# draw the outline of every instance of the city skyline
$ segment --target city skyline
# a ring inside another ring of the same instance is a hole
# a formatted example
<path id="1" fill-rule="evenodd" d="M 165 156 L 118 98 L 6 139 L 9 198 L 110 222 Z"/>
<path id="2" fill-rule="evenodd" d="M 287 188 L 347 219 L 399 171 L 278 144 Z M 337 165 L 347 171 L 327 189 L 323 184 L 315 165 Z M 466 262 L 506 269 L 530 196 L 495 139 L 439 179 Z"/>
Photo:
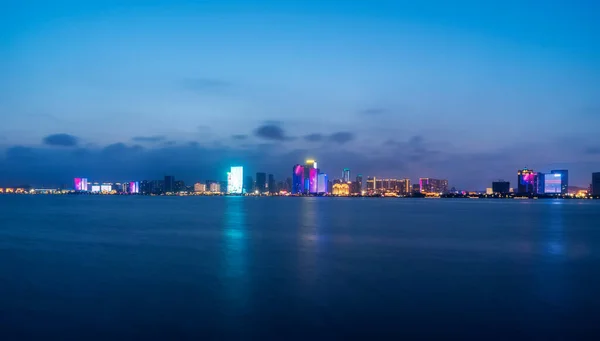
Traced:
<path id="1" fill-rule="evenodd" d="M 171 173 L 186 181 L 221 177 L 230 165 L 243 165 L 246 170 L 266 171 L 280 179 L 289 173 L 289 165 L 310 157 L 325 161 L 322 172 L 336 176 L 346 167 L 351 173 L 417 180 L 422 177 L 448 179 L 453 186 L 477 190 L 485 188 L 495 179 L 514 179 L 514 170 L 525 167 L 544 170 L 569 169 L 569 183 L 583 187 L 589 185 L 591 173 L 600 170 L 600 138 L 595 127 L 600 126 L 600 37 L 595 34 L 600 28 L 594 14 L 600 10 L 598 2 L 549 2 L 534 7 L 512 0 L 494 5 L 471 1 L 421 3 L 384 1 L 354 1 L 336 5 L 320 1 L 287 2 L 159 1 L 146 5 L 131 1 L 64 1 L 9 4 L 0 15 L 0 120 L 0 184 L 5 185 L 70 183 L 74 174 L 96 179 L 154 179 Z"/>

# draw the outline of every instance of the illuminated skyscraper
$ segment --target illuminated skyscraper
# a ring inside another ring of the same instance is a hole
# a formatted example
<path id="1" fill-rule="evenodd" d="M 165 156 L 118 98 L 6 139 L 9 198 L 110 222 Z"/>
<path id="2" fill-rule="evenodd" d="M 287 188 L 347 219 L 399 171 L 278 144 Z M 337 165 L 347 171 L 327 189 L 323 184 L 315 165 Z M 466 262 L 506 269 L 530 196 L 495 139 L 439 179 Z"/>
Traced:
<path id="1" fill-rule="evenodd" d="M 397 189 L 400 194 L 410 194 L 411 192 L 411 186 L 410 179 L 406 178 L 405 179 L 397 180 Z"/>
<path id="2" fill-rule="evenodd" d="M 360 191 L 362 191 L 363 187 L 363 178 L 362 174 L 358 174 L 356 178 L 357 185 Z"/>
<path id="3" fill-rule="evenodd" d="M 304 194 L 317 194 L 318 176 L 319 170 L 318 172 L 317 161 L 310 159 L 306 161 L 304 168 Z"/>
<path id="4" fill-rule="evenodd" d="M 367 180 L 367 190 L 372 192 L 376 190 L 376 180 L 378 180 L 374 177 L 368 177 Z"/>
<path id="5" fill-rule="evenodd" d="M 139 192 L 139 182 L 130 182 L 128 185 L 128 191 L 126 191 L 130 194 L 138 194 Z"/>
<path id="6" fill-rule="evenodd" d="M 74 181 L 74 187 L 75 191 L 87 191 L 88 189 L 88 179 L 86 178 L 75 178 Z"/>
<path id="7" fill-rule="evenodd" d="M 532 170 L 525 168 L 518 171 L 518 193 L 523 194 L 533 194 L 537 192 L 538 186 L 538 178 L 536 173 Z"/>
<path id="8" fill-rule="evenodd" d="M 318 180 L 317 193 L 320 194 L 327 193 L 328 181 L 328 179 L 327 174 L 321 173 L 319 173 L 318 176 Z"/>
<path id="9" fill-rule="evenodd" d="M 448 193 L 448 181 L 444 179 L 422 178 L 420 178 L 419 183 L 420 193 Z"/>
<path id="10" fill-rule="evenodd" d="M 346 183 L 351 181 L 350 178 L 350 169 L 348 168 L 344 168 L 343 171 L 342 178 L 343 182 L 345 182 Z"/>
<path id="11" fill-rule="evenodd" d="M 231 194 L 242 194 L 243 190 L 243 167 L 231 167 L 231 171 L 227 173 L 228 178 L 227 187 L 227 192 Z"/>
<path id="12" fill-rule="evenodd" d="M 561 185 L 561 189 L 560 193 L 564 195 L 568 194 L 569 178 L 568 174 L 568 170 L 553 170 L 552 169 L 551 174 L 560 174 Z"/>
<path id="13" fill-rule="evenodd" d="M 304 188 L 305 183 L 304 178 L 304 166 L 298 164 L 293 167 L 292 186 L 292 194 L 304 194 Z"/>
<path id="14" fill-rule="evenodd" d="M 197 182 L 194 186 L 194 192 L 196 192 L 201 193 L 206 191 L 206 184 L 198 183 Z"/>

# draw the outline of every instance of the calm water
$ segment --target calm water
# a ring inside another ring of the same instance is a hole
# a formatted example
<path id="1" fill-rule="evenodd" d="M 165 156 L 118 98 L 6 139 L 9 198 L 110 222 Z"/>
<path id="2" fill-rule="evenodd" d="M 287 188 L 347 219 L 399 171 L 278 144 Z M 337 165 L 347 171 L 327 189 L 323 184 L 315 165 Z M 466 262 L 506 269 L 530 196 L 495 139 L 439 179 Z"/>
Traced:
<path id="1" fill-rule="evenodd" d="M 592 339 L 600 336 L 600 201 L 559 201 L 392 199 L 268 198 L 204 197 L 174 198 L 166 197 L 0 196 L 0 339 L 116 340 L 121 339 L 253 339 L 257 340 L 322 339 L 397 339 L 401 336 L 474 339 Z"/>

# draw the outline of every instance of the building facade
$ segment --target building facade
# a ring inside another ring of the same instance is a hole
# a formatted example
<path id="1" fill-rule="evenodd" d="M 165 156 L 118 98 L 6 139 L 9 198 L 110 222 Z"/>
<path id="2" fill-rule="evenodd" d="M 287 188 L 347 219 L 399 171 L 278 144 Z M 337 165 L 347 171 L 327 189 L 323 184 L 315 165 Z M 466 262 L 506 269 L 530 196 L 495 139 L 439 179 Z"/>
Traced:
<path id="1" fill-rule="evenodd" d="M 292 194 L 303 194 L 304 192 L 304 183 L 305 185 L 304 176 L 304 166 L 298 164 L 293 167 L 292 182 L 292 191 L 291 189 Z"/>
<path id="2" fill-rule="evenodd" d="M 274 176 L 273 174 L 269 174 L 268 177 L 268 184 L 267 182 L 268 187 L 268 191 L 270 194 L 274 194 L 278 192 L 278 191 Z"/>
<path id="3" fill-rule="evenodd" d="M 350 169 L 348 168 L 344 168 L 342 174 L 342 178 L 343 182 L 347 182 L 346 183 L 351 181 L 350 178 Z"/>
<path id="4" fill-rule="evenodd" d="M 553 170 L 549 173 L 554 175 L 559 173 L 560 177 L 560 183 L 561 181 L 560 189 L 561 187 L 560 194 L 564 195 L 568 194 L 569 180 L 569 174 L 568 170 Z"/>
<path id="5" fill-rule="evenodd" d="M 597 172 L 592 174 L 592 195 L 596 196 L 600 196 L 600 172 Z"/>
<path id="6" fill-rule="evenodd" d="M 350 193 L 350 187 L 348 183 L 335 183 L 333 186 L 332 194 L 336 196 L 348 196 Z"/>
<path id="7" fill-rule="evenodd" d="M 265 173 L 256 173 L 256 179 L 255 190 L 262 194 L 267 192 L 267 174 Z"/>
<path id="8" fill-rule="evenodd" d="M 206 184 L 199 183 L 195 183 L 194 188 L 194 192 L 201 193 L 206 191 Z"/>
<path id="9" fill-rule="evenodd" d="M 244 182 L 244 192 L 247 193 L 253 193 L 254 191 L 254 182 L 252 176 L 249 176 L 249 175 L 245 177 Z"/>
<path id="10" fill-rule="evenodd" d="M 231 167 L 230 172 L 227 173 L 228 178 L 227 187 L 227 192 L 231 194 L 238 194 L 238 195 L 243 193 L 243 167 Z"/>
<path id="11" fill-rule="evenodd" d="M 538 174 L 532 170 L 525 168 L 518 171 L 518 188 L 517 192 L 520 194 L 533 194 L 537 193 L 538 189 Z"/>
<path id="12" fill-rule="evenodd" d="M 174 176 L 165 176 L 163 185 L 164 187 L 163 191 L 166 193 L 171 193 L 175 191 L 175 181 Z"/>
<path id="13" fill-rule="evenodd" d="M 510 192 L 510 182 L 499 180 L 501 181 L 498 181 L 492 182 L 492 192 L 495 194 L 506 194 Z"/>
<path id="14" fill-rule="evenodd" d="M 323 173 L 319 173 L 318 175 L 317 184 L 317 193 L 320 194 L 324 194 L 328 192 L 328 178 L 327 174 Z"/>
<path id="15" fill-rule="evenodd" d="M 448 180 L 443 179 L 423 178 L 419 178 L 419 189 L 421 193 L 448 193 Z"/>

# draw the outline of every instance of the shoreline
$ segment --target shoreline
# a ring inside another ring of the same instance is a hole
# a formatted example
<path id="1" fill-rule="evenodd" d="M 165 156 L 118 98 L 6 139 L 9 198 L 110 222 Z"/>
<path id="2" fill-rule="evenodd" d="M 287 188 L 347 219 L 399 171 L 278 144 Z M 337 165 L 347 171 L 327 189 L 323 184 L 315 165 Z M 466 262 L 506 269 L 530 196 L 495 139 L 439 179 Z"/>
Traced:
<path id="1" fill-rule="evenodd" d="M 118 196 L 116 197 L 129 196 L 158 197 L 245 197 L 252 198 L 275 197 L 291 197 L 302 198 L 306 197 L 321 198 L 362 198 L 403 199 L 487 199 L 510 200 L 599 200 L 600 196 L 594 196 L 590 195 L 586 196 L 534 196 L 496 196 L 483 194 L 479 195 L 457 195 L 453 194 L 432 196 L 420 195 L 411 195 L 407 196 L 401 195 L 351 195 L 347 196 L 325 195 L 238 195 L 222 193 L 206 194 L 185 193 L 179 194 L 139 194 L 117 193 L 88 193 L 66 192 L 54 193 L 49 190 L 45 192 L 29 193 L 25 192 L 19 193 L 0 193 L 0 196 L 21 196 L 25 195 L 36 196 L 100 196 L 105 197 Z"/>

